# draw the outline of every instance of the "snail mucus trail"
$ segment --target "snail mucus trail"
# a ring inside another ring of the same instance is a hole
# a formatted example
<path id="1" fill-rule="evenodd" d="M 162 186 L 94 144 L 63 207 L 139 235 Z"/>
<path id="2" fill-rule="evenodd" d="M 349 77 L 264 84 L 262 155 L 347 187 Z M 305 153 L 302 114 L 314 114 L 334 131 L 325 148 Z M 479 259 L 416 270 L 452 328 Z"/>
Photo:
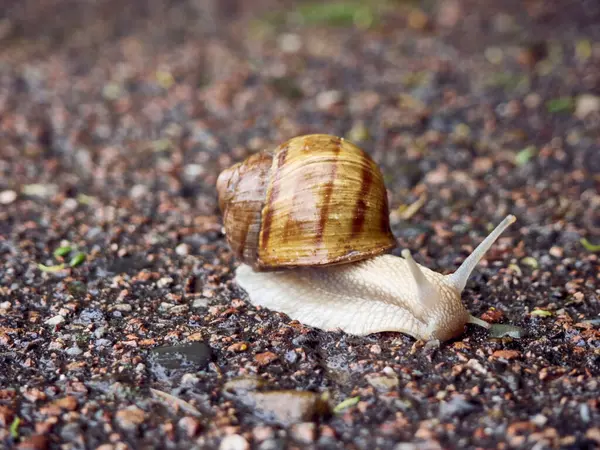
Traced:
<path id="1" fill-rule="evenodd" d="M 403 332 L 417 339 L 445 341 L 463 334 L 467 322 L 489 328 L 487 323 L 469 314 L 462 303 L 461 294 L 472 271 L 497 239 L 516 219 L 510 214 L 487 236 L 454 273 L 443 275 L 416 263 L 407 249 L 402 250 L 400 258 L 387 253 L 397 245 L 389 224 L 389 208 L 382 174 L 372 159 L 358 147 L 339 137 L 319 134 L 293 138 L 271 151 L 260 152 L 222 172 L 218 177 L 217 186 L 227 240 L 237 259 L 243 263 L 236 270 L 235 280 L 247 293 L 253 304 L 281 312 L 307 325 L 326 330 L 342 330 L 350 334 L 361 335 L 387 331 Z"/>

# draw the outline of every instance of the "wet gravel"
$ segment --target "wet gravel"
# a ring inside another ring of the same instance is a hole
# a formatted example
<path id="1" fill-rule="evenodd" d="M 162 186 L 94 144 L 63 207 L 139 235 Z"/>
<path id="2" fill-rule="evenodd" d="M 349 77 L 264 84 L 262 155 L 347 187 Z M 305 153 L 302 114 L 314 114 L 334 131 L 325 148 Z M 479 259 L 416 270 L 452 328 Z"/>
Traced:
<path id="1" fill-rule="evenodd" d="M 600 122 L 600 9 L 591 1 L 460 1 L 347 3 L 341 11 L 327 3 L 175 1 L 81 3 L 69 0 L 11 2 L 0 14 L 0 447 L 10 449 L 259 448 L 437 449 L 442 448 L 600 448 L 600 263 Z M 523 337 L 492 337 L 484 330 L 469 326 L 463 337 L 434 348 L 395 332 L 359 337 L 310 329 L 278 313 L 252 307 L 232 279 L 236 264 L 222 234 L 214 184 L 219 171 L 261 149 L 271 147 L 297 134 L 323 132 L 348 137 L 369 152 L 382 167 L 389 192 L 392 226 L 400 248 L 409 247 L 418 262 L 444 273 L 452 272 L 495 223 L 511 212 L 518 218 L 474 274 L 462 298 L 471 312 L 489 321 L 522 327 Z M 407 219 L 407 206 L 422 202 Z"/>

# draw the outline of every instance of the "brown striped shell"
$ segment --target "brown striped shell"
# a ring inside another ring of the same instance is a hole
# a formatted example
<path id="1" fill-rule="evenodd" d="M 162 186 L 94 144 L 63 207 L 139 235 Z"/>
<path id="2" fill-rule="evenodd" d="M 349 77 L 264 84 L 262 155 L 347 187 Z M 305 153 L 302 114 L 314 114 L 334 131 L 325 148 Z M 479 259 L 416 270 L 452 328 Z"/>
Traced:
<path id="1" fill-rule="evenodd" d="M 222 172 L 216 183 L 228 242 L 238 259 L 258 270 L 339 264 L 360 260 L 378 255 L 396 246 L 396 241 L 390 229 L 387 196 L 381 172 L 372 159 L 358 147 L 339 137 L 319 134 L 296 137 L 284 143 L 271 152 L 258 153 Z"/>

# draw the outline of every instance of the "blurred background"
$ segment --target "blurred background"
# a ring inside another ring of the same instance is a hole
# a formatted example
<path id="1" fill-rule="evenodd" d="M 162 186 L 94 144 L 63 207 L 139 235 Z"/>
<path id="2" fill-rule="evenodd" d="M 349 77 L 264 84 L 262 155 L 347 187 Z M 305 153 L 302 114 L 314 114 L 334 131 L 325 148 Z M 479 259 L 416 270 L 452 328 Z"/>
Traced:
<path id="1" fill-rule="evenodd" d="M 467 171 L 476 178 L 501 179 L 506 190 L 542 176 L 546 183 L 558 182 L 549 193 L 548 205 L 539 212 L 587 218 L 587 229 L 597 231 L 598 224 L 587 209 L 597 205 L 598 157 L 600 22 L 600 3 L 594 0 L 566 1 L 383 0 L 314 2 L 255 0 L 138 1 L 4 0 L 0 15 L 0 150 L 1 188 L 19 191 L 17 184 L 40 184 L 75 198 L 78 194 L 106 196 L 164 191 L 180 195 L 205 214 L 215 213 L 214 183 L 217 172 L 243 156 L 298 134 L 319 131 L 346 136 L 365 147 L 383 167 L 393 191 L 416 198 L 420 182 L 442 186 L 450 170 Z M 572 198 L 583 196 L 582 209 L 569 203 L 568 186 L 573 186 Z M 508 201 L 489 198 L 489 208 L 508 208 Z M 585 169 L 596 175 L 566 177 L 564 173 Z M 477 188 L 471 184 L 470 197 L 477 197 Z M 509 201 L 527 203 L 527 196 Z M 9 183 L 8 174 L 19 176 Z"/>

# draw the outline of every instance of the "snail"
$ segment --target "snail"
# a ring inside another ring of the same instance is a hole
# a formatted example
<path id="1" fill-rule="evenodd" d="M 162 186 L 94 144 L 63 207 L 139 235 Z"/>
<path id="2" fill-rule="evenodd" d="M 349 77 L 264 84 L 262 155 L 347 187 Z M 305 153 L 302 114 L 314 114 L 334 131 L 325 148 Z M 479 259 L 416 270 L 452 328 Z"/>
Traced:
<path id="1" fill-rule="evenodd" d="M 388 201 L 382 174 L 373 160 L 362 150 L 343 138 L 322 134 L 294 137 L 271 151 L 259 152 L 221 172 L 217 180 L 218 199 L 228 243 L 241 264 L 236 270 L 235 280 L 248 294 L 251 303 L 287 314 L 291 318 L 310 326 L 325 330 L 341 330 L 356 336 L 387 331 L 401 332 L 422 340 L 443 341 L 459 336 L 468 322 L 488 328 L 487 322 L 470 315 L 462 303 L 461 294 L 472 271 L 497 239 L 517 218 L 510 214 L 487 236 L 454 273 L 445 276 L 416 263 L 408 249 L 401 250 L 401 257 L 389 254 L 398 245 L 390 227 Z"/>

